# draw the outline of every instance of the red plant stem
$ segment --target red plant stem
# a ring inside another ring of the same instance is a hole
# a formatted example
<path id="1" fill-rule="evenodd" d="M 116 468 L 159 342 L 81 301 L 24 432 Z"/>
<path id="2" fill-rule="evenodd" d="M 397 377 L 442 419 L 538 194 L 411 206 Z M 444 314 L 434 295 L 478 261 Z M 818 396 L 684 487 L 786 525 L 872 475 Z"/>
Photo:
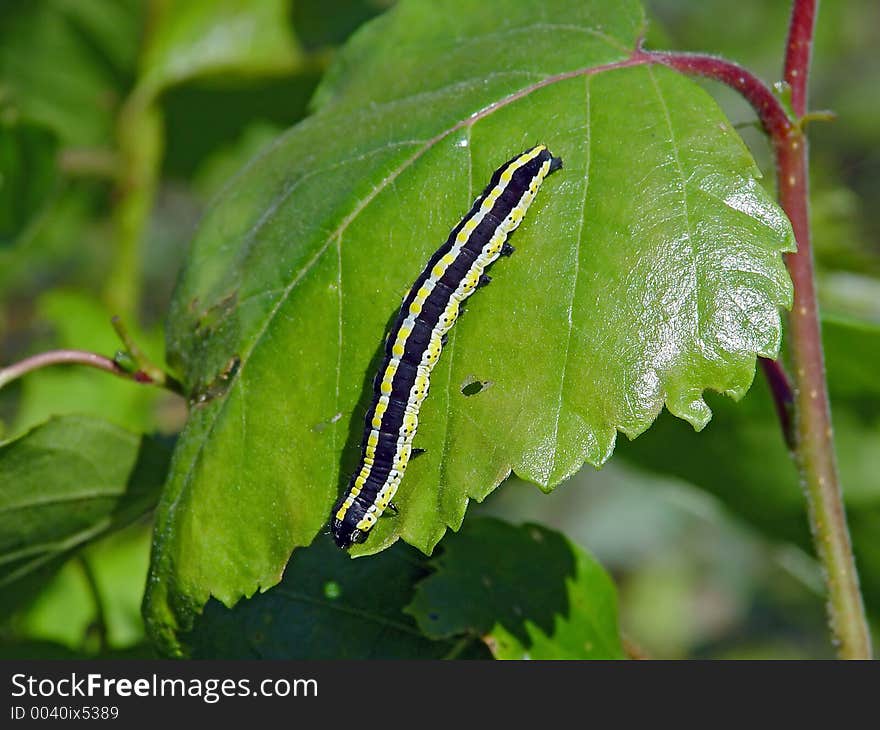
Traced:
<path id="1" fill-rule="evenodd" d="M 787 375 L 778 361 L 765 358 L 758 358 L 769 386 L 786 445 L 792 454 L 796 448 L 796 439 L 794 431 L 794 419 L 795 395 Z"/>
<path id="2" fill-rule="evenodd" d="M 0 387 L 30 372 L 47 366 L 59 364 L 79 364 L 103 370 L 116 375 L 129 376 L 119 365 L 111 359 L 99 354 L 80 350 L 66 349 L 44 352 L 27 358 L 0 370 Z"/>
<path id="3" fill-rule="evenodd" d="M 31 372 L 48 366 L 60 364 L 75 364 L 89 366 L 138 383 L 159 385 L 177 393 L 182 391 L 180 384 L 168 376 L 165 382 L 160 382 L 142 370 L 130 372 L 122 368 L 112 359 L 99 354 L 87 351 L 71 349 L 63 349 L 44 352 L 27 358 L 4 368 L 0 369 L 0 388 L 17 379 Z"/>
<path id="4" fill-rule="evenodd" d="M 816 292 L 808 209 L 808 145 L 800 124 L 783 137 L 773 137 L 780 203 L 791 221 L 798 245 L 797 251 L 787 256 L 787 262 L 794 286 L 794 303 L 790 318 L 790 347 L 796 387 L 795 457 L 807 498 L 808 510 L 816 551 L 824 570 L 828 591 L 828 609 L 832 632 L 841 658 L 871 658 L 872 649 L 846 519 L 842 492 L 837 472 Z M 785 79 L 791 87 L 793 111 L 801 119 L 807 112 L 807 85 L 817 0 L 794 0 L 784 70 Z"/>
<path id="5" fill-rule="evenodd" d="M 726 84 L 742 95 L 753 107 L 768 134 L 775 139 L 785 135 L 795 126 L 771 88 L 753 74 L 741 66 L 730 61 L 710 55 L 659 51 L 639 51 L 643 56 L 687 74 L 703 76 Z"/>
<path id="6" fill-rule="evenodd" d="M 794 0 L 789 27 L 784 68 L 784 78 L 791 89 L 791 102 L 794 113 L 800 118 L 806 114 L 807 106 L 807 88 L 817 5 L 817 0 Z"/>
<path id="7" fill-rule="evenodd" d="M 789 319 L 790 335 L 789 339 L 796 386 L 795 399 L 795 456 L 805 493 L 816 552 L 824 569 L 828 588 L 829 616 L 840 658 L 870 658 L 871 647 L 845 515 L 836 466 L 815 287 L 807 204 L 808 185 L 807 144 L 803 133 L 798 131 L 776 144 L 780 202 L 791 220 L 798 245 L 798 251 L 786 258 L 794 286 L 794 305 Z"/>
<path id="8" fill-rule="evenodd" d="M 804 488 L 816 553 L 823 567 L 828 593 L 828 612 L 833 638 L 841 658 L 870 658 L 872 652 L 836 467 L 816 294 L 808 214 L 808 167 L 807 142 L 801 121 L 807 113 L 808 75 L 816 13 L 817 0 L 794 0 L 786 49 L 784 77 L 791 88 L 792 109 L 797 119 L 791 120 L 779 100 L 765 84 L 738 65 L 709 55 L 637 51 L 635 55 L 650 58 L 683 72 L 712 78 L 733 87 L 752 105 L 774 145 L 780 204 L 790 219 L 798 246 L 796 253 L 787 256 L 787 263 L 794 286 L 794 304 L 790 319 L 790 346 L 795 373 L 794 391 L 780 366 L 762 360 L 786 439 L 792 449 Z"/>

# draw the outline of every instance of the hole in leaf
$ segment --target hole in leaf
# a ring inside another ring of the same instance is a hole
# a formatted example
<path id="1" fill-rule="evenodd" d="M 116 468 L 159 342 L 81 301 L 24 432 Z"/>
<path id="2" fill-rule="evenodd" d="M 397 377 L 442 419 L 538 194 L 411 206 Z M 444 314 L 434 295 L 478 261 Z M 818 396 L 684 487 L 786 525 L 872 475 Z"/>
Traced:
<path id="1" fill-rule="evenodd" d="M 492 386 L 494 381 L 487 380 L 483 381 L 478 379 L 473 376 L 468 376 L 462 384 L 460 389 L 462 394 L 468 397 L 475 395 Z"/>

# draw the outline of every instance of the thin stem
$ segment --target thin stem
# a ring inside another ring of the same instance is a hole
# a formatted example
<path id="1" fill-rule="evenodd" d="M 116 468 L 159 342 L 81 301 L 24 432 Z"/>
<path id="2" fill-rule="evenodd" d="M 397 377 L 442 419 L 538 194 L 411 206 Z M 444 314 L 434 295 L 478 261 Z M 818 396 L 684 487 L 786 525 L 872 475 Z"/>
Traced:
<path id="1" fill-rule="evenodd" d="M 167 375 L 160 382 L 141 370 L 131 372 L 124 369 L 112 359 L 93 352 L 71 349 L 63 349 L 44 352 L 27 358 L 4 368 L 0 369 L 0 388 L 29 373 L 42 368 L 60 364 L 77 364 L 99 369 L 125 379 L 144 384 L 158 385 L 178 394 L 182 394 L 183 390 L 179 382 Z"/>
<path id="2" fill-rule="evenodd" d="M 472 635 L 465 635 L 451 647 L 449 651 L 442 658 L 446 660 L 452 660 L 456 659 L 469 647 L 479 639 Z"/>
<path id="3" fill-rule="evenodd" d="M 97 631 L 99 646 L 99 653 L 103 653 L 107 648 L 107 642 L 108 626 L 105 608 L 100 589 L 96 576 L 88 559 L 84 556 L 80 555 L 78 561 L 82 570 L 95 606 L 95 618 L 94 627 Z"/>
<path id="4" fill-rule="evenodd" d="M 791 90 L 791 102 L 794 113 L 800 118 L 806 114 L 807 104 L 808 80 L 817 6 L 817 0 L 795 0 L 792 7 L 786 50 L 784 69 L 784 78 Z"/>
<path id="5" fill-rule="evenodd" d="M 97 353 L 80 350 L 65 349 L 44 352 L 27 358 L 4 368 L 0 369 L 0 388 L 30 372 L 49 366 L 59 364 L 78 364 L 100 369 L 121 377 L 132 377 L 113 360 Z"/>
<path id="6" fill-rule="evenodd" d="M 104 294 L 110 308 L 130 320 L 136 317 L 141 296 L 143 243 L 149 218 L 156 194 L 163 144 L 163 125 L 159 108 L 141 95 L 134 92 L 124 106 L 117 121 L 118 171 L 115 206 L 113 212 L 116 237 L 112 266 Z"/>
<path id="7" fill-rule="evenodd" d="M 844 503 L 837 470 L 815 285 L 808 206 L 808 146 L 802 127 L 799 123 L 787 136 L 774 137 L 780 203 L 791 221 L 798 246 L 796 253 L 788 255 L 787 262 L 794 286 L 794 303 L 790 318 L 790 346 L 796 385 L 795 457 L 807 498 L 808 510 L 816 552 L 824 570 L 828 593 L 828 610 L 832 633 L 841 658 L 870 658 L 872 650 L 845 513 Z M 785 60 L 785 78 L 791 87 L 793 109 L 800 118 L 806 114 L 808 76 L 817 0 L 794 0 Z"/>
<path id="8" fill-rule="evenodd" d="M 653 60 L 685 73 L 702 76 L 724 83 L 739 93 L 751 104 L 768 134 L 774 138 L 785 136 L 795 125 L 788 115 L 783 105 L 770 87 L 753 74 L 741 66 L 728 60 L 709 55 L 660 51 L 640 51 L 644 55 Z"/>
<path id="9" fill-rule="evenodd" d="M 799 249 L 786 260 L 794 285 L 794 304 L 790 319 L 790 340 L 795 379 L 793 390 L 781 368 L 761 362 L 771 387 L 782 426 L 795 458 L 807 498 L 808 512 L 817 556 L 823 566 L 828 593 L 828 611 L 833 638 L 841 658 L 870 658 L 872 652 L 845 515 L 834 455 L 830 413 L 817 304 L 808 215 L 808 158 L 804 124 L 810 117 L 806 110 L 809 68 L 817 4 L 816 0 L 794 0 L 785 57 L 784 77 L 791 89 L 792 109 L 797 119 L 791 119 L 780 101 L 765 84 L 737 65 L 712 56 L 663 52 L 636 52 L 684 72 L 713 78 L 739 91 L 751 104 L 772 140 L 775 152 L 780 204 L 790 219 Z"/>
<path id="10" fill-rule="evenodd" d="M 795 457 L 807 498 L 809 516 L 816 551 L 824 570 L 828 591 L 828 607 L 831 626 L 840 658 L 870 658 L 871 649 L 836 466 L 815 287 L 807 204 L 807 143 L 802 133 L 796 132 L 785 143 L 777 145 L 777 169 L 780 182 L 780 202 L 791 220 L 798 244 L 797 252 L 788 256 L 787 264 L 794 284 L 794 305 L 790 317 L 790 346 L 795 378 Z"/>
<path id="11" fill-rule="evenodd" d="M 162 385 L 173 379 L 159 367 L 152 363 L 130 334 L 119 316 L 113 316 L 111 320 L 112 326 L 125 347 L 125 353 L 134 361 L 135 369 L 147 376 L 151 382 Z M 180 391 L 176 384 L 174 390 Z"/>
<path id="12" fill-rule="evenodd" d="M 788 377 L 779 361 L 765 358 L 758 358 L 769 385 L 785 442 L 790 452 L 794 452 L 796 445 L 796 438 L 794 426 L 795 395 Z"/>

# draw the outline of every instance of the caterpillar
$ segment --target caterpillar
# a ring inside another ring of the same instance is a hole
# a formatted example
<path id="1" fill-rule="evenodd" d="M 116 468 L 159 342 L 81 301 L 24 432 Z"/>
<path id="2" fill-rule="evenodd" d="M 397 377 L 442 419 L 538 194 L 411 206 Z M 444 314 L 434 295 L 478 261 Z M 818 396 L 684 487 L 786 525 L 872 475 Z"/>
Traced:
<path id="1" fill-rule="evenodd" d="M 552 155 L 545 145 L 537 145 L 510 160 L 494 172 L 489 183 L 465 217 L 454 227 L 445 243 L 434 253 L 404 299 L 398 315 L 385 341 L 384 355 L 373 383 L 373 399 L 366 413 L 361 460 L 350 481 L 347 493 L 336 503 L 331 514 L 331 530 L 335 543 L 343 549 L 364 541 L 386 508 L 397 511 L 391 501 L 403 477 L 412 452 L 412 442 L 417 429 L 419 410 L 428 393 L 430 373 L 440 356 L 448 332 L 458 317 L 461 304 L 478 288 L 490 282 L 486 270 L 499 256 L 514 253 L 506 238 L 518 227 L 544 179 L 562 166 L 562 160 Z"/>

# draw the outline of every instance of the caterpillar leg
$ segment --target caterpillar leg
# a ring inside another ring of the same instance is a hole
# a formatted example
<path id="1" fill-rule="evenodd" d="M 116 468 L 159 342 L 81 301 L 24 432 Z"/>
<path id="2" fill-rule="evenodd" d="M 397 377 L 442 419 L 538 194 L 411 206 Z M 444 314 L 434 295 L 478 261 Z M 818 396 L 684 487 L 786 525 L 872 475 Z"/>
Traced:
<path id="1" fill-rule="evenodd" d="M 478 289 L 487 286 L 492 280 L 491 276 L 487 274 L 481 274 L 478 281 L 477 286 Z M 503 252 L 503 247 L 502 250 Z"/>
<path id="2" fill-rule="evenodd" d="M 515 249 L 510 243 L 506 242 L 501 247 L 500 255 L 503 256 L 508 257 L 514 253 Z"/>

